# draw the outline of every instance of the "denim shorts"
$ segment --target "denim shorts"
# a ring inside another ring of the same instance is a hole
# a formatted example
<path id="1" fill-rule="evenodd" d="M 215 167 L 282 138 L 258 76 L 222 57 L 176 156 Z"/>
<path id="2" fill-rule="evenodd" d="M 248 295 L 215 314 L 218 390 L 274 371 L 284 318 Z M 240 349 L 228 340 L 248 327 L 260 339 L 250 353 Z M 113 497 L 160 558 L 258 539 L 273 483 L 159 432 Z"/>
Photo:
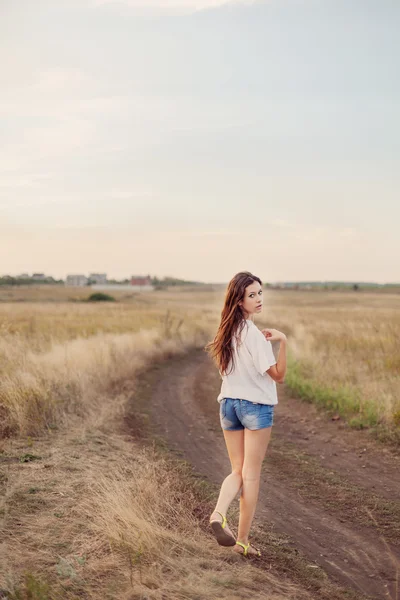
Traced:
<path id="1" fill-rule="evenodd" d="M 232 431 L 240 430 L 245 428 L 254 430 L 271 427 L 273 425 L 274 405 L 254 403 L 244 399 L 224 398 L 220 402 L 220 421 L 222 429 Z"/>

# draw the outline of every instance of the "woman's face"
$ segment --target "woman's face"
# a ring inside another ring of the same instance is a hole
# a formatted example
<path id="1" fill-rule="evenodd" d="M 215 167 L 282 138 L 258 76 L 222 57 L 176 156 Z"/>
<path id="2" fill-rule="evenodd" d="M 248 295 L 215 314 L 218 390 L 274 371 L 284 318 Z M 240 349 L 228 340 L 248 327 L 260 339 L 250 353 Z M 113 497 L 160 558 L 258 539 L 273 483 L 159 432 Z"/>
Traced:
<path id="1" fill-rule="evenodd" d="M 254 282 L 245 289 L 244 298 L 239 302 L 239 306 L 241 306 L 245 318 L 248 319 L 252 315 L 260 313 L 262 309 L 263 298 L 263 294 L 262 287 L 258 282 Z"/>

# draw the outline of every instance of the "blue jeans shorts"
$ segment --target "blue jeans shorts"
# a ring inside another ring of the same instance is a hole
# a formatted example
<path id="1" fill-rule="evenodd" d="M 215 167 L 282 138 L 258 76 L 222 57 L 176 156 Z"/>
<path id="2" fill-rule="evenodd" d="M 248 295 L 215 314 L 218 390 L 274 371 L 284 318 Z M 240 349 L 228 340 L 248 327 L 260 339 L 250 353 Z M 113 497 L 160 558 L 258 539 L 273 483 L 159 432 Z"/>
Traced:
<path id="1" fill-rule="evenodd" d="M 269 405 L 251 402 L 245 399 L 223 398 L 220 402 L 220 421 L 222 429 L 230 431 L 240 430 L 245 428 L 254 430 L 271 427 L 273 425 L 274 405 Z"/>

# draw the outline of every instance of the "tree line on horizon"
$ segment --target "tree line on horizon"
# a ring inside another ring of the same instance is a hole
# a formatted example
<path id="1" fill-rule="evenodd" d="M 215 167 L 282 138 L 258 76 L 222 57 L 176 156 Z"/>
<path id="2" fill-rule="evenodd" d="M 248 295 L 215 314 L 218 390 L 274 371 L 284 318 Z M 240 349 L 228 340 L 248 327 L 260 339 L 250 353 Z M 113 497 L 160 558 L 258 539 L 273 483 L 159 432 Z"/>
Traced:
<path id="1" fill-rule="evenodd" d="M 387 283 L 383 284 L 372 282 L 353 282 L 331 281 L 298 281 L 284 282 L 286 281 L 276 284 L 267 282 L 263 285 L 267 289 L 298 290 L 316 289 L 321 290 L 336 290 L 351 289 L 355 291 L 364 290 L 375 290 L 400 291 L 400 283 Z M 49 276 L 44 279 L 35 279 L 34 276 L 27 278 L 4 275 L 0 277 L 0 286 L 45 285 L 65 285 L 65 280 L 61 279 L 56 279 L 51 276 Z M 150 277 L 151 283 L 156 289 L 162 289 L 177 286 L 188 286 L 190 285 L 207 286 L 214 285 L 194 280 L 188 280 L 167 276 L 161 279 L 156 276 Z M 130 278 L 120 280 L 112 279 L 106 281 L 110 284 L 129 284 Z M 88 288 L 93 282 L 89 279 L 87 285 Z M 225 285 L 222 281 L 220 285 Z"/>

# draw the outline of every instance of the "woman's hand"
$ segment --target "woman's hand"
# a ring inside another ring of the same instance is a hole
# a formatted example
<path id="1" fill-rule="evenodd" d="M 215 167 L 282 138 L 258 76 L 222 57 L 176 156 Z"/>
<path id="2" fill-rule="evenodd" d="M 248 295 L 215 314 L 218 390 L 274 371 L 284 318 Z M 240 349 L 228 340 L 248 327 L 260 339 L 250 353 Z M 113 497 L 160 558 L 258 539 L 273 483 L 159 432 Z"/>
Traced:
<path id="1" fill-rule="evenodd" d="M 287 340 L 286 335 L 283 333 L 275 329 L 271 328 L 267 328 L 262 330 L 262 332 L 268 341 L 280 341 Z"/>

